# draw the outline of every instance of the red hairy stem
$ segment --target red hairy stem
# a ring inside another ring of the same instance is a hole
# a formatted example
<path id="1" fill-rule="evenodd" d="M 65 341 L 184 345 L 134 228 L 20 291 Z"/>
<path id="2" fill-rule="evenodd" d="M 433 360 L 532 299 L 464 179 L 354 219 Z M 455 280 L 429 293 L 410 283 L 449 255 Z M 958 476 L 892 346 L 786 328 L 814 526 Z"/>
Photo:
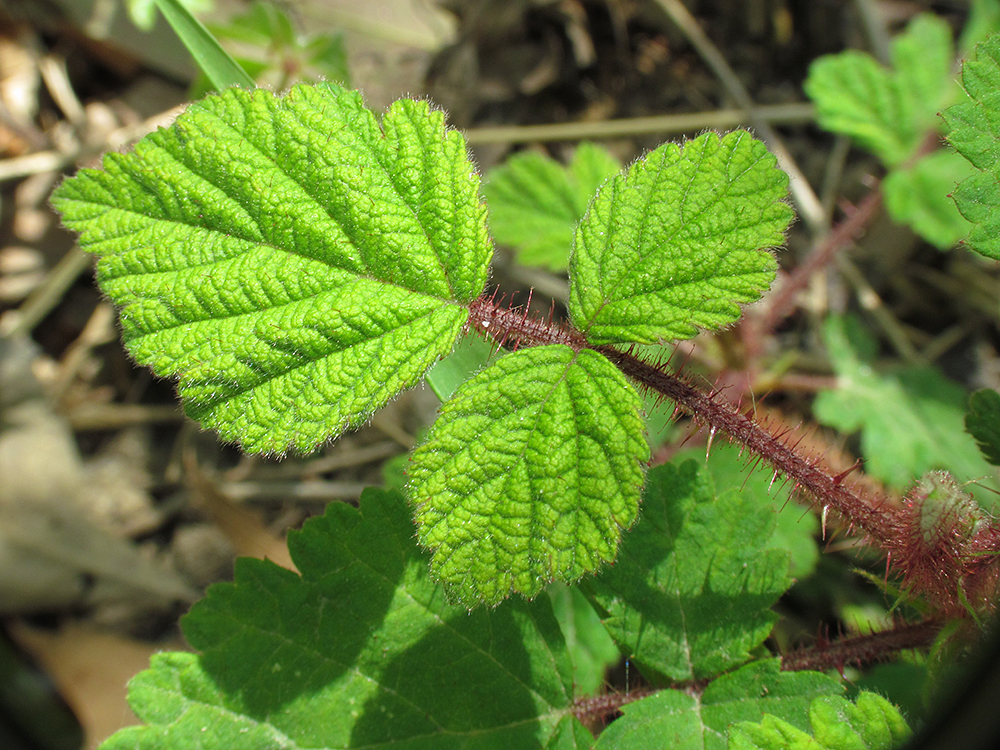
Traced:
<path id="1" fill-rule="evenodd" d="M 681 408 L 715 430 L 720 430 L 770 463 L 814 499 L 820 507 L 835 510 L 851 525 L 861 530 L 875 543 L 887 550 L 894 548 L 903 534 L 905 521 L 900 510 L 883 502 L 871 501 L 800 453 L 733 406 L 701 391 L 681 378 L 653 366 L 628 353 L 606 346 L 596 348 L 629 377 L 671 399 Z"/>
<path id="2" fill-rule="evenodd" d="M 621 693 L 613 692 L 595 696 L 577 699 L 574 703 L 573 710 L 574 715 L 581 721 L 594 720 L 603 720 L 619 711 L 623 706 L 654 694 L 657 690 L 649 688 L 639 688 L 631 690 L 627 693 Z"/>
<path id="3" fill-rule="evenodd" d="M 842 638 L 830 643 L 822 642 L 812 648 L 792 652 L 782 656 L 782 671 L 821 670 L 835 669 L 842 672 L 844 666 L 870 663 L 884 658 L 889 654 L 908 649 L 925 649 L 931 646 L 943 626 L 942 622 L 930 620 L 912 624 L 897 624 L 891 630 L 875 633 Z"/>

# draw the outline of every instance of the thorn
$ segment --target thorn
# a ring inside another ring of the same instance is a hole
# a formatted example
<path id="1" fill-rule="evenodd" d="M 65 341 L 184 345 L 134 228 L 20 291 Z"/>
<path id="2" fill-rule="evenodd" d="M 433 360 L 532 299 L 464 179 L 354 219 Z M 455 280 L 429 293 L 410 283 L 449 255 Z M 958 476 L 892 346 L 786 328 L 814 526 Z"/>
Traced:
<path id="1" fill-rule="evenodd" d="M 770 495 L 772 489 L 774 484 L 778 477 L 779 473 L 776 468 L 773 472 L 772 477 L 769 483 L 768 494 Z"/>
<path id="2" fill-rule="evenodd" d="M 709 455 L 710 451 L 716 432 L 716 427 L 712 426 L 710 429 L 706 447 L 706 463 L 709 459 Z"/>
<path id="3" fill-rule="evenodd" d="M 826 539 L 826 525 L 829 507 L 828 505 L 824 505 L 822 509 L 821 518 L 821 529 L 822 533 L 821 538 L 824 542 Z"/>
<path id="4" fill-rule="evenodd" d="M 852 472 L 859 468 L 862 465 L 863 461 L 860 457 L 853 465 L 846 470 L 838 474 L 833 477 L 833 482 L 835 486 L 840 486 L 844 478 L 845 478 Z"/>

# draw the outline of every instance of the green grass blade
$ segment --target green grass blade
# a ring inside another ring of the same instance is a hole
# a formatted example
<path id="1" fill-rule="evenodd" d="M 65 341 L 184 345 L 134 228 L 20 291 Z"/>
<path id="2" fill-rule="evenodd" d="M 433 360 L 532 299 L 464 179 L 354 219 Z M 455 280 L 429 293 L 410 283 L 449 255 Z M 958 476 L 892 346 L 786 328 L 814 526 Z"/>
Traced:
<path id="1" fill-rule="evenodd" d="M 212 34 L 191 13 L 179 0 L 156 0 L 157 5 L 180 39 L 190 52 L 198 65 L 206 74 L 214 86 L 220 91 L 235 86 L 246 88 L 255 88 L 255 82 L 243 69 L 221 46 Z"/>

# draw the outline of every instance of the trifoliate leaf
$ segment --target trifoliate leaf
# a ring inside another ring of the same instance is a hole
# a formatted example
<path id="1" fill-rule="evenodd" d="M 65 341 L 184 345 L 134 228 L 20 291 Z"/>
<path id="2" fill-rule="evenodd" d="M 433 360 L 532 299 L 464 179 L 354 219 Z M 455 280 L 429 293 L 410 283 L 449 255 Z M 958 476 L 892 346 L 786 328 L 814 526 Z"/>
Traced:
<path id="1" fill-rule="evenodd" d="M 983 389 L 971 394 L 968 411 L 965 416 L 965 426 L 967 431 L 977 442 L 985 460 L 994 465 L 1000 465 L 1000 395 L 995 390 Z"/>
<path id="2" fill-rule="evenodd" d="M 582 585 L 620 649 L 638 666 L 644 677 L 655 683 L 708 678 L 747 661 L 750 652 L 767 638 L 777 618 L 769 609 L 788 588 L 788 553 L 767 548 L 775 523 L 774 514 L 735 489 L 716 497 L 695 460 L 678 467 L 667 464 L 649 471 L 640 524 L 627 536 L 615 565 Z"/>
<path id="3" fill-rule="evenodd" d="M 572 716 L 572 666 L 547 597 L 473 612 L 450 606 L 427 575 L 427 558 L 417 549 L 405 501 L 399 493 L 367 489 L 358 508 L 332 503 L 323 517 L 309 520 L 302 531 L 290 534 L 289 547 L 300 576 L 265 561 L 243 559 L 238 562 L 235 583 L 216 585 L 182 622 L 187 638 L 203 655 L 163 654 L 131 686 L 130 705 L 150 726 L 123 731 L 107 743 L 104 750 L 200 747 L 222 749 L 373 747 L 387 748 L 589 747 L 573 741 L 588 735 Z"/>
<path id="4" fill-rule="evenodd" d="M 623 716 L 606 728 L 599 738 L 596 750 L 630 750 L 634 748 L 668 747 L 672 750 L 725 750 L 728 728 L 734 723 L 762 721 L 769 714 L 777 714 L 793 727 L 808 728 L 810 703 L 822 696 L 837 696 L 844 690 L 835 680 L 815 672 L 781 672 L 779 660 L 766 660 L 753 663 L 710 683 L 700 697 L 678 690 L 663 690 L 650 697 L 622 706 Z"/>
<path id="5" fill-rule="evenodd" d="M 965 180 L 954 193 L 956 203 L 963 216 L 975 225 L 967 241 L 973 249 L 993 259 L 1000 259 L 1000 37 L 994 36 L 977 47 L 972 57 L 964 62 L 961 80 L 969 99 L 947 109 L 943 115 L 951 130 L 947 138 L 957 151 L 967 158 L 980 172 Z"/>
<path id="6" fill-rule="evenodd" d="M 965 432 L 963 421 L 967 396 L 963 389 L 931 367 L 909 367 L 886 373 L 874 372 L 869 357 L 859 353 L 859 349 L 869 349 L 873 342 L 854 319 L 831 318 L 825 327 L 824 338 L 837 378 L 837 389 L 819 393 L 813 406 L 818 421 L 846 432 L 861 431 L 861 446 L 866 472 L 900 490 L 907 488 L 916 478 L 933 469 L 946 469 L 961 482 L 990 477 L 994 472 L 980 455 L 973 439 Z"/>
<path id="7" fill-rule="evenodd" d="M 971 226 L 959 211 L 950 195 L 956 190 L 956 186 L 971 175 L 974 171 L 969 162 L 955 152 L 948 150 L 940 150 L 921 159 L 910 168 L 893 170 L 884 180 L 883 187 L 887 209 L 894 220 L 910 226 L 922 237 L 942 250 L 951 248 L 970 233 Z"/>
<path id="8" fill-rule="evenodd" d="M 804 86 L 807 94 L 816 105 L 818 122 L 825 129 L 850 136 L 875 154 L 889 167 L 897 166 L 914 154 L 928 132 L 937 126 L 937 114 L 951 93 L 953 53 L 951 31 L 947 23 L 935 15 L 919 15 L 893 42 L 891 48 L 891 69 L 886 69 L 869 55 L 852 51 L 822 57 L 813 63 Z"/>
<path id="9" fill-rule="evenodd" d="M 409 495 L 414 505 L 420 543 L 433 551 L 432 568 L 455 600 L 469 606 L 481 603 L 495 604 L 515 591 L 533 597 L 551 580 L 572 581 L 615 558 L 621 531 L 636 519 L 648 447 L 644 439 L 639 396 L 622 374 L 603 356 L 589 349 L 576 352 L 564 345 L 531 347 L 505 356 L 460 387 L 442 410 L 425 443 L 413 455 Z"/>
<path id="10" fill-rule="evenodd" d="M 598 187 L 621 170 L 621 164 L 604 149 L 591 143 L 585 142 L 579 145 L 569 166 L 564 167 L 554 160 L 535 151 L 525 151 L 517 154 L 489 172 L 483 188 L 489 207 L 491 231 L 498 242 L 516 248 L 519 262 L 528 265 L 536 265 L 559 271 L 567 269 L 574 231 Z"/>
<path id="11" fill-rule="evenodd" d="M 698 327 L 717 328 L 734 322 L 741 316 L 738 304 L 756 300 L 773 279 L 776 263 L 767 249 L 781 244 L 793 212 L 782 202 L 787 193 L 787 178 L 763 143 L 741 130 L 722 136 L 709 132 L 683 145 L 664 144 L 603 186 L 577 230 L 571 265 L 570 311 L 575 326 L 586 334 L 592 344 L 628 342 L 648 343 L 695 336 Z"/>
<path id="12" fill-rule="evenodd" d="M 99 256 L 98 277 L 102 289 L 122 310 L 123 339 L 133 356 L 162 375 L 177 374 L 187 414 L 251 451 L 309 450 L 367 417 L 401 389 L 413 384 L 437 358 L 449 352 L 468 315 L 464 306 L 483 291 L 491 252 L 478 185 L 459 133 L 445 130 L 443 116 L 422 102 L 401 100 L 392 105 L 380 125 L 356 94 L 328 84 L 297 87 L 282 98 L 265 91 L 228 90 L 194 105 L 169 128 L 150 135 L 130 155 L 106 155 L 103 171 L 86 170 L 61 185 L 53 199 L 70 227 L 81 232 L 81 245 Z"/>
<path id="13" fill-rule="evenodd" d="M 876 693 L 861 692 L 854 703 L 839 696 L 818 697 L 812 704 L 809 711 L 812 735 L 773 715 L 764 716 L 761 722 L 741 722 L 732 726 L 728 750 L 892 750 L 901 746 L 909 737 L 911 732 L 897 708 Z"/>

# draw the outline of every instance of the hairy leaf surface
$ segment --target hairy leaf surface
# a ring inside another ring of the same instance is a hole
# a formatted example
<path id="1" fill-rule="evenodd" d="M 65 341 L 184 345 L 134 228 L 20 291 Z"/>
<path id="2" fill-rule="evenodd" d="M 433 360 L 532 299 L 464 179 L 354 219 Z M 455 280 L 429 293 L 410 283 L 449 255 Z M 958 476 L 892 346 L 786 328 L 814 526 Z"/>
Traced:
<path id="1" fill-rule="evenodd" d="M 664 144 L 604 185 L 577 229 L 571 265 L 570 312 L 575 326 L 586 334 L 592 344 L 628 342 L 650 343 L 694 336 L 699 328 L 719 328 L 740 318 L 739 304 L 756 300 L 774 278 L 776 262 L 767 249 L 781 244 L 793 211 L 782 202 L 787 193 L 787 178 L 763 143 L 741 130 L 722 136 L 709 132 L 683 145 Z"/>
<path id="2" fill-rule="evenodd" d="M 971 247 L 990 258 L 1000 259 L 1000 37 L 994 36 L 978 46 L 973 55 L 963 64 L 962 80 L 968 99 L 947 109 L 943 115 L 951 130 L 948 137 L 952 145 L 980 171 L 963 182 L 954 194 L 959 210 L 974 225 L 968 241 Z"/>
<path id="3" fill-rule="evenodd" d="M 525 151 L 512 156 L 504 164 L 488 172 L 484 192 L 489 204 L 490 228 L 498 242 L 516 247 L 520 263 L 544 266 L 552 270 L 564 270 L 568 265 L 575 226 L 585 214 L 588 205 L 601 184 L 621 170 L 621 164 L 604 149 L 585 141 L 578 146 L 568 167 L 564 167 L 554 160 L 535 151 Z"/>
<path id="4" fill-rule="evenodd" d="M 623 707 L 623 716 L 602 732 L 596 750 L 630 750 L 634 748 L 669 747 L 673 750 L 724 750 L 727 746 L 727 733 L 732 723 L 760 721 L 768 714 L 776 714 L 793 727 L 807 730 L 810 703 L 822 696 L 838 696 L 844 690 L 835 680 L 815 672 L 781 673 L 779 660 L 766 660 L 751 664 L 715 680 L 698 696 L 679 690 L 664 690 Z"/>
<path id="5" fill-rule="evenodd" d="M 432 568 L 456 600 L 469 606 L 482 602 L 494 604 L 515 591 L 533 597 L 551 580 L 572 581 L 614 559 L 622 529 L 630 526 L 636 518 L 648 452 L 640 410 L 641 402 L 633 386 L 604 357 L 590 350 L 575 352 L 569 346 L 555 345 L 524 349 L 505 356 L 460 387 L 442 410 L 426 441 L 413 455 L 409 495 L 414 505 L 420 543 L 433 550 Z"/>
<path id="6" fill-rule="evenodd" d="M 478 185 L 460 134 L 445 129 L 443 116 L 422 102 L 397 100 L 379 124 L 356 93 L 327 84 L 297 87 L 282 98 L 265 91 L 230 90 L 195 104 L 170 127 L 146 137 L 130 155 L 107 154 L 102 171 L 86 170 L 61 185 L 54 199 L 69 226 L 81 232 L 81 245 L 99 256 L 98 277 L 103 291 L 121 308 L 125 343 L 135 358 L 162 375 L 176 374 L 187 413 L 250 451 L 310 450 L 348 426 L 358 424 L 400 390 L 414 383 L 437 358 L 449 352 L 468 315 L 463 306 L 483 291 L 491 252 Z"/>
<path id="7" fill-rule="evenodd" d="M 300 576 L 265 561 L 244 558 L 238 562 L 235 584 L 217 584 L 182 622 L 187 639 L 203 654 L 162 654 L 132 685 L 129 702 L 149 726 L 124 730 L 105 744 L 105 750 L 124 748 L 200 747 L 221 749 L 372 747 L 390 748 L 587 747 L 588 734 L 572 716 L 572 666 L 547 597 L 473 612 L 447 604 L 439 587 L 428 579 L 426 555 L 417 549 L 405 501 L 399 493 L 369 489 L 362 497 L 359 510 L 338 502 L 290 536 L 289 547 Z"/>
<path id="8" fill-rule="evenodd" d="M 790 585 L 788 553 L 768 548 L 775 523 L 773 512 L 734 489 L 716 497 L 695 460 L 678 467 L 668 464 L 649 471 L 641 521 L 625 540 L 616 563 L 582 585 L 621 651 L 637 665 L 645 678 L 655 683 L 708 678 L 746 662 L 750 651 L 766 639 L 777 618 L 769 609 Z"/>

